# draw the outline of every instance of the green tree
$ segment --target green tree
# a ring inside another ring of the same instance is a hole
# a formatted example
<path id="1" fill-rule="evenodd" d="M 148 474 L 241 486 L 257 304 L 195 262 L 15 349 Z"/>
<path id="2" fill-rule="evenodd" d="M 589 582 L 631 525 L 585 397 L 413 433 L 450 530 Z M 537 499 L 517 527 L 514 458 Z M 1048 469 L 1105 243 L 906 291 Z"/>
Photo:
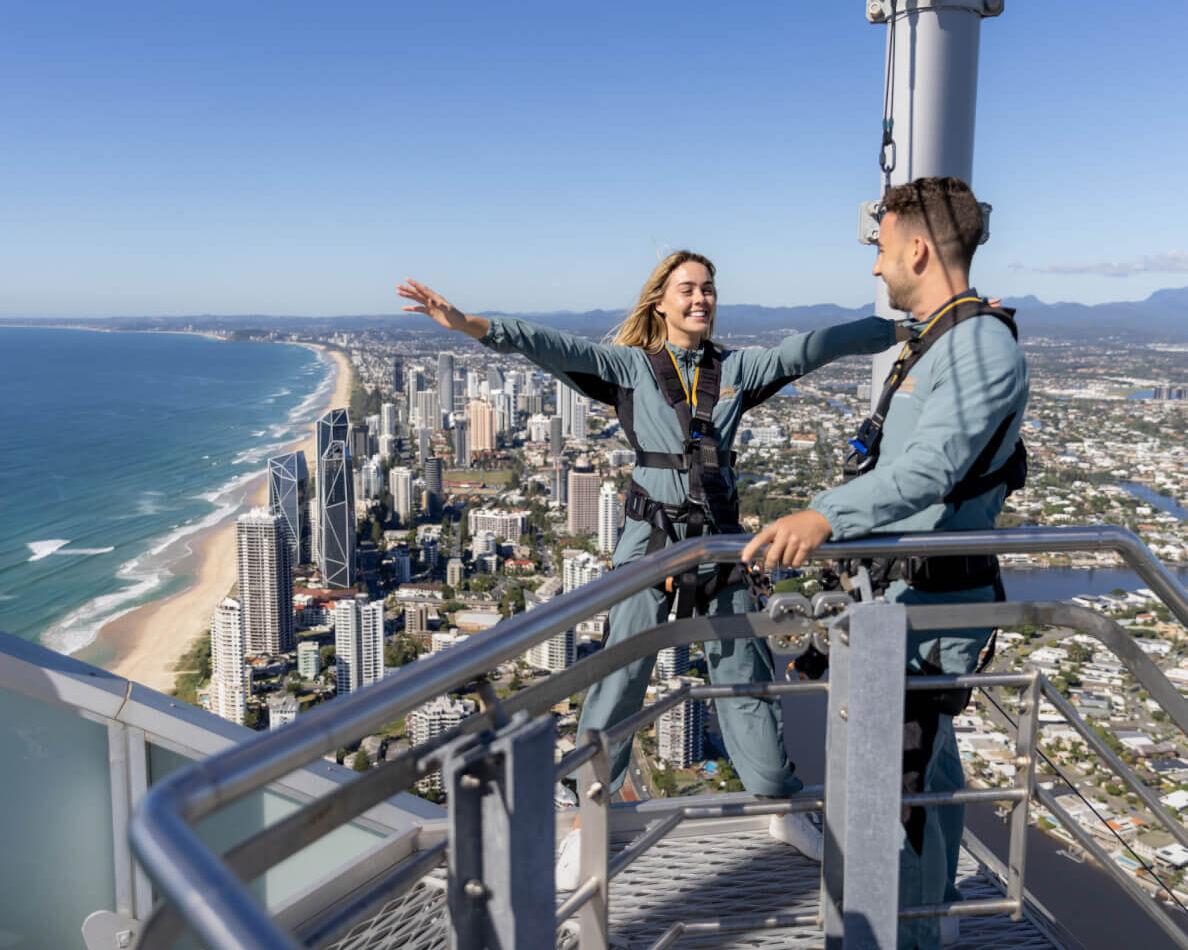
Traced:
<path id="1" fill-rule="evenodd" d="M 353 756 L 351 767 L 354 771 L 361 773 L 368 771 L 372 764 L 368 755 L 364 750 L 360 750 Z"/>

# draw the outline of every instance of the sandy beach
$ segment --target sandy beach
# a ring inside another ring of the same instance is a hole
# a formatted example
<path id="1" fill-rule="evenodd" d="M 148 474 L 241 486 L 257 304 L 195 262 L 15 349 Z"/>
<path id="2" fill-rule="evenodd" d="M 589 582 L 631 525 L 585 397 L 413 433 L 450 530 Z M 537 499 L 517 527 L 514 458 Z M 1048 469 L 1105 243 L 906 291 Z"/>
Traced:
<path id="1" fill-rule="evenodd" d="M 195 537 L 193 544 L 197 568 L 193 585 L 167 598 L 146 604 L 112 621 L 100 629 L 96 643 L 97 648 L 113 658 L 103 665 L 111 672 L 165 693 L 173 689 L 177 661 L 187 652 L 194 640 L 208 629 L 214 607 L 229 591 L 237 576 L 234 518 L 230 518 Z M 352 369 L 346 355 L 334 350 L 322 350 L 334 359 L 337 369 L 333 394 L 325 409 L 349 405 Z M 265 504 L 267 500 L 266 474 L 262 472 L 246 489 L 253 505 Z M 305 440 L 290 447 L 289 451 L 302 450 L 311 466 L 315 454 L 315 434 L 313 426 Z"/>

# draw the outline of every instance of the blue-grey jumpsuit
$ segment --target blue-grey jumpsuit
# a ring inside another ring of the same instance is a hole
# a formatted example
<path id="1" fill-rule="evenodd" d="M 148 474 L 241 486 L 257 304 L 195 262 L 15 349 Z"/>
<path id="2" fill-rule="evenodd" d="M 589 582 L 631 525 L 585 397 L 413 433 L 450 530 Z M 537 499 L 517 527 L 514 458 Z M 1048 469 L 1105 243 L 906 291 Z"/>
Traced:
<path id="1" fill-rule="evenodd" d="M 617 398 L 630 400 L 633 429 L 641 449 L 648 452 L 683 453 L 686 440 L 674 409 L 666 402 L 644 351 L 638 347 L 600 344 L 514 318 L 490 318 L 490 328 L 480 342 L 500 352 L 518 352 L 564 382 L 587 392 L 591 376 L 622 390 Z M 785 384 L 844 355 L 877 353 L 895 342 L 894 322 L 870 316 L 847 324 L 789 336 L 775 348 L 722 351 L 719 397 L 712 416 L 719 451 L 730 452 L 743 411 L 774 395 Z M 786 758 L 778 701 L 742 697 L 715 701 L 722 734 L 740 780 L 753 795 L 788 796 L 803 787 Z M 617 671 L 589 688 L 578 731 L 608 728 L 641 709 L 655 658 L 650 656 Z M 730 684 L 771 680 L 773 662 L 764 643 L 748 639 L 704 644 L 711 682 Z M 667 620 L 665 599 L 659 591 L 648 588 L 611 608 L 607 647 Z M 636 466 L 633 477 L 655 502 L 678 506 L 687 499 L 688 475 L 684 471 Z M 628 519 L 612 557 L 616 569 L 644 556 L 651 532 L 649 523 Z M 719 592 L 710 605 L 708 614 L 745 612 L 750 608 L 748 594 L 739 586 Z M 689 390 L 703 352 L 668 345 Z M 617 790 L 624 780 L 630 756 L 630 739 L 617 743 L 611 750 L 612 790 Z M 727 465 L 720 470 L 732 495 L 735 490 L 734 472 Z M 684 537 L 685 524 L 676 524 L 677 535 Z"/>
<path id="2" fill-rule="evenodd" d="M 869 535 L 993 528 L 1006 492 L 1002 484 L 957 506 L 941 501 L 968 472 L 1005 418 L 1013 418 L 987 471 L 1004 466 L 1017 441 L 1029 392 L 1027 364 L 1009 329 L 996 318 L 983 316 L 961 322 L 938 339 L 912 369 L 893 398 L 885 419 L 877 467 L 852 481 L 818 494 L 809 505 L 829 520 L 833 540 L 848 540 Z M 925 809 L 922 847 L 918 854 L 905 835 L 901 848 L 900 895 L 901 907 L 961 899 L 953 883 L 965 812 L 961 805 Z M 939 665 L 945 673 L 971 673 L 992 631 L 983 629 L 909 634 L 907 668 L 914 674 Z M 951 716 L 941 714 L 923 778 L 924 790 L 945 791 L 965 787 Z M 887 600 L 909 604 L 986 602 L 996 599 L 992 585 L 941 593 L 917 591 L 900 580 L 886 591 Z M 941 946 L 937 918 L 900 922 L 899 947 L 926 950 Z M 977 296 L 972 289 L 954 297 Z M 918 331 L 928 325 L 925 321 L 912 325 Z"/>

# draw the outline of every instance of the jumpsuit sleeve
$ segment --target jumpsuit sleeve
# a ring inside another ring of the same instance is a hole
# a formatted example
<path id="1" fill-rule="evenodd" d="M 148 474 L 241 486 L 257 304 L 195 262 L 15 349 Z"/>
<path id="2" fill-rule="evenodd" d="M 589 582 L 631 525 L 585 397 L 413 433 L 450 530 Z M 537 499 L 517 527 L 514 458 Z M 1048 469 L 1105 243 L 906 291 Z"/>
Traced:
<path id="1" fill-rule="evenodd" d="M 582 337 L 516 318 L 504 317 L 489 317 L 489 329 L 479 342 L 495 351 L 503 353 L 519 353 L 544 370 L 585 394 L 598 396 L 589 390 L 598 388 L 596 380 L 623 385 L 630 384 L 632 377 L 631 347 L 595 343 Z"/>
<path id="2" fill-rule="evenodd" d="M 743 411 L 760 404 L 789 383 L 815 369 L 847 355 L 874 354 L 891 347 L 895 342 L 895 322 L 878 317 L 867 317 L 841 325 L 790 335 L 773 348 L 744 350 L 739 352 Z"/>
<path id="3" fill-rule="evenodd" d="M 1017 346 L 1009 331 L 995 320 L 970 320 L 955 328 L 933 347 L 936 357 L 926 401 L 901 453 L 856 479 L 818 494 L 808 506 L 825 516 L 832 527 L 834 541 L 862 536 L 941 502 L 968 471 L 1004 419 L 1022 409 L 1026 399 L 1026 375 Z M 918 398 L 918 394 L 897 394 L 895 398 Z M 1013 446 L 1003 445 L 999 452 L 1010 451 Z"/>

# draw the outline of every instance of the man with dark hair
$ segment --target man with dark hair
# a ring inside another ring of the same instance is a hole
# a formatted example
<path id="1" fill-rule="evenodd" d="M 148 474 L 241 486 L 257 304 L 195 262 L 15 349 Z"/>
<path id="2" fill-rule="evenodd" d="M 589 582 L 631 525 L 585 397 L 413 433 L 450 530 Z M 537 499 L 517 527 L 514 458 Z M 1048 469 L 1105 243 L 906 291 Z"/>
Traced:
<path id="1" fill-rule="evenodd" d="M 849 540 L 873 534 L 993 528 L 1007 492 L 1021 485 L 1026 462 L 1018 436 L 1028 395 L 1028 371 L 1017 344 L 1012 312 L 994 308 L 969 287 L 969 264 L 982 232 L 982 214 L 967 184 L 955 178 L 925 178 L 887 190 L 873 274 L 884 280 L 892 307 L 910 313 L 909 326 L 915 333 L 888 376 L 875 411 L 862 426 L 847 464 L 847 482 L 818 494 L 807 509 L 782 517 L 759 532 L 742 552 L 746 563 L 766 547 L 766 565 L 799 566 L 825 540 Z M 904 809 L 900 880 L 900 905 L 929 904 L 961 899 L 954 885 L 963 818 L 961 806 Z M 904 745 L 904 792 L 952 790 L 964 785 L 951 721 L 969 695 L 908 692 L 905 704 Z M 910 604 L 994 601 L 1003 597 L 996 558 L 938 557 L 877 565 L 887 600 Z M 972 672 L 992 630 L 909 632 L 907 666 L 909 675 Z M 899 947 L 929 950 L 942 942 L 937 918 L 901 922 Z"/>

